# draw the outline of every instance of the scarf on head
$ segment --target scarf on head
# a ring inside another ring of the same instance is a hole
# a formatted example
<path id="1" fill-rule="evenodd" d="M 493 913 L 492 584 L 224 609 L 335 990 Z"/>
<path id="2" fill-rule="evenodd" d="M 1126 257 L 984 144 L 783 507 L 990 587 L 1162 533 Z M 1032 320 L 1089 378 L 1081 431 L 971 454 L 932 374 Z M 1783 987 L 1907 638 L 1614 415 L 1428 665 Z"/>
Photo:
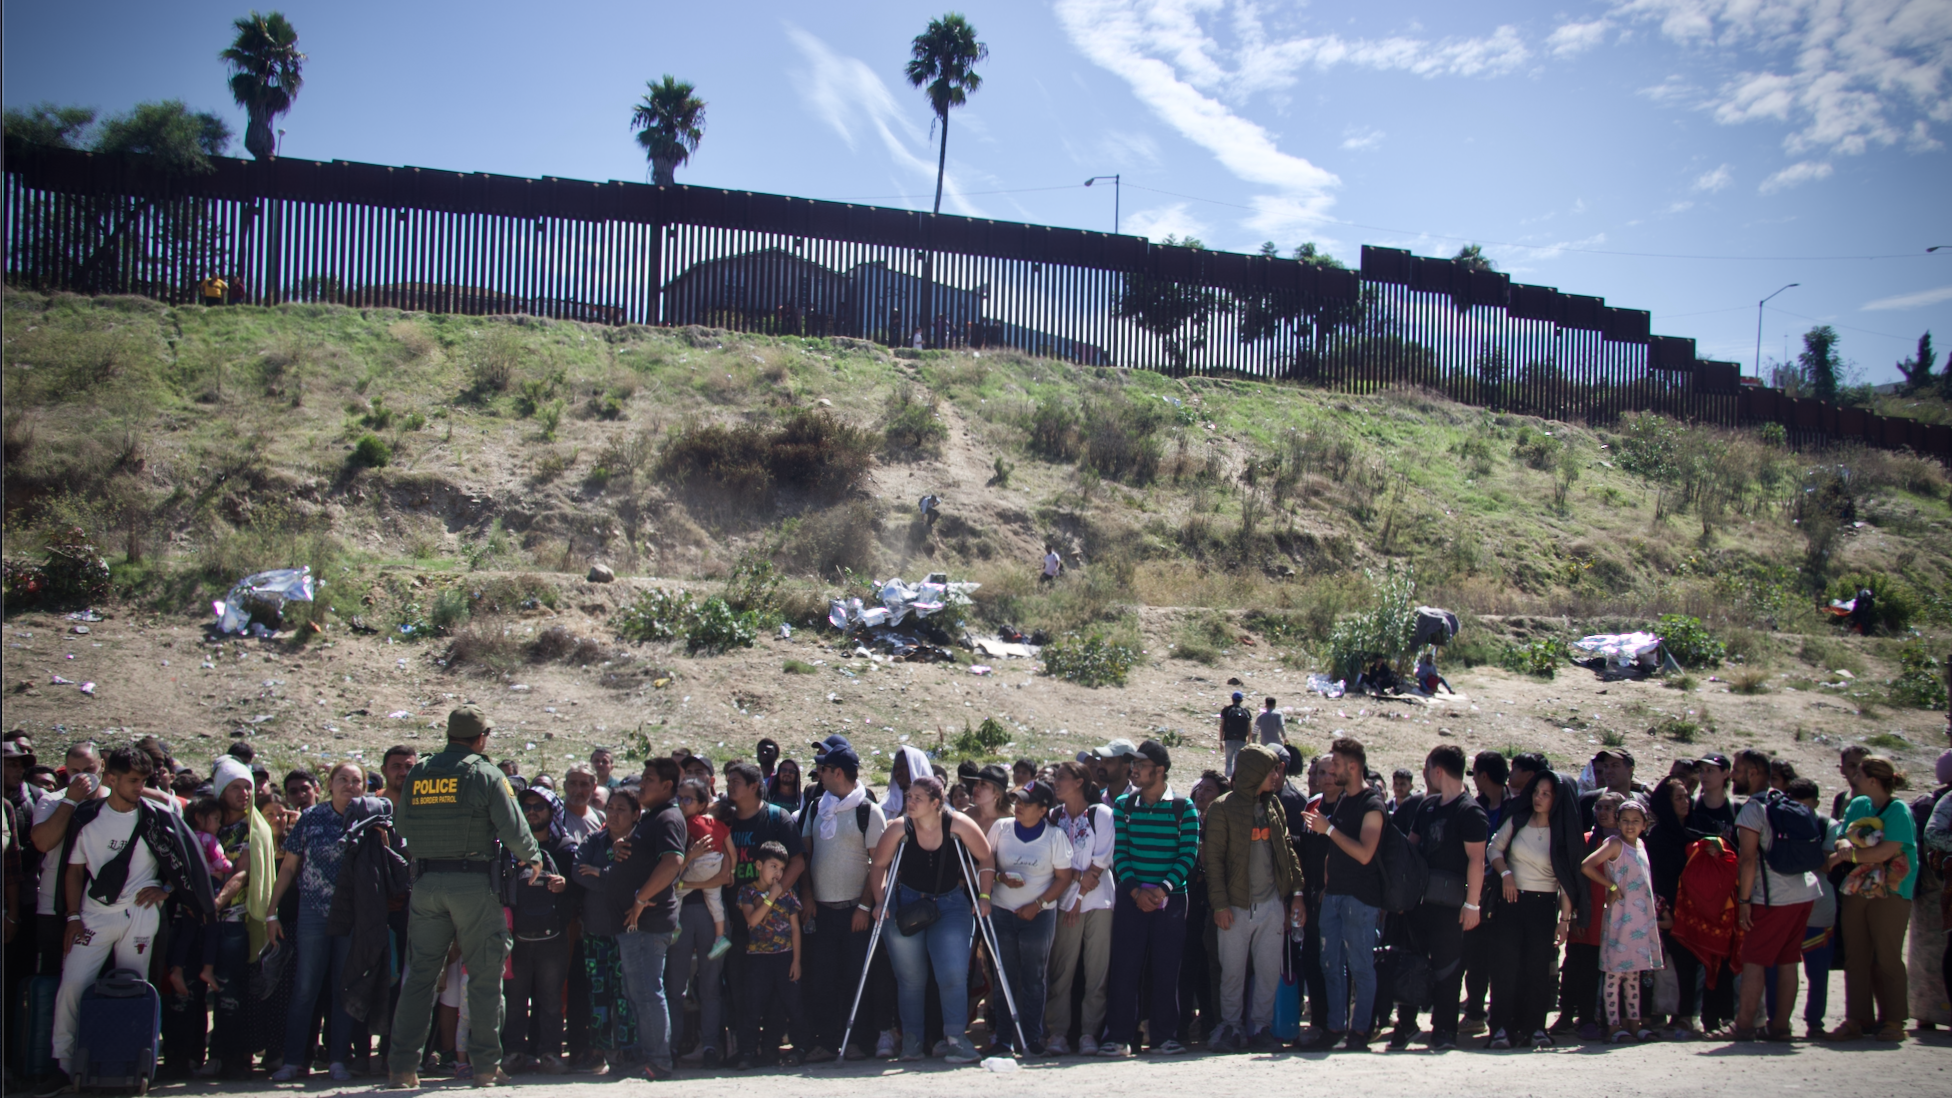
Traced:
<path id="1" fill-rule="evenodd" d="M 924 776 L 933 776 L 933 770 L 923 752 L 916 747 L 904 745 L 897 750 L 897 755 L 906 760 L 911 779 Z M 883 802 L 883 810 L 889 820 L 896 820 L 905 809 L 905 791 L 891 778 L 887 795 Z"/>
<path id="2" fill-rule="evenodd" d="M 853 810 L 865 800 L 866 785 L 857 782 L 853 790 L 844 798 L 837 798 L 830 792 L 823 792 L 818 807 L 818 837 L 824 841 L 834 839 L 837 833 L 837 818 L 840 812 Z"/>

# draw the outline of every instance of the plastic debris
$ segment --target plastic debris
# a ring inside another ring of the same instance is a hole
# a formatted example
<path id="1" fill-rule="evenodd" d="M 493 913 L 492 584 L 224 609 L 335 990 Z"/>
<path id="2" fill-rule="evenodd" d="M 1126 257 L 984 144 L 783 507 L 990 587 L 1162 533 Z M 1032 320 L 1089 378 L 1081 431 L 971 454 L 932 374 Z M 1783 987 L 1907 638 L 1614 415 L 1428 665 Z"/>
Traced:
<path id="1" fill-rule="evenodd" d="M 844 633 L 880 625 L 898 625 L 911 614 L 918 618 L 925 618 L 953 605 L 967 605 L 969 594 L 981 585 L 970 582 L 947 582 L 944 575 L 933 574 L 923 582 L 912 584 L 894 577 L 874 584 L 880 606 L 869 606 L 860 598 L 831 600 L 829 622 Z"/>
<path id="2" fill-rule="evenodd" d="M 969 669 L 970 673 L 977 675 L 987 675 L 993 673 L 993 668 L 988 665 L 982 665 L 972 665 Z"/>
<path id="3" fill-rule="evenodd" d="M 524 693 L 530 692 L 532 688 L 526 684 L 515 684 L 510 686 L 511 692 Z"/>
<path id="4" fill-rule="evenodd" d="M 80 635 L 86 635 L 90 633 L 90 629 L 85 625 L 77 625 L 70 628 L 73 634 Z"/>
<path id="5" fill-rule="evenodd" d="M 65 678 L 58 674 L 51 675 L 51 685 L 75 685 L 74 681 Z"/>
<path id="6" fill-rule="evenodd" d="M 1607 634 L 1587 636 L 1573 642 L 1571 647 L 1591 654 L 1603 660 L 1606 671 L 1619 673 L 1635 670 L 1650 673 L 1660 668 L 1661 638 L 1653 633 L 1636 632 L 1624 634 Z"/>
<path id="7" fill-rule="evenodd" d="M 96 685 L 93 681 L 80 683 L 79 686 L 79 691 L 92 697 L 95 693 Z"/>
<path id="8" fill-rule="evenodd" d="M 254 618 L 259 614 L 267 612 L 274 622 L 281 619 L 285 603 L 289 601 L 314 601 L 315 582 L 307 566 L 294 569 L 280 569 L 257 573 L 237 581 L 222 600 L 212 602 L 218 631 L 227 634 L 249 633 L 261 637 L 273 635 L 274 630 Z"/>
<path id="9" fill-rule="evenodd" d="M 981 1061 L 981 1065 L 985 1070 L 995 1073 L 1010 1073 L 1022 1070 L 1022 1065 L 1014 1058 L 1002 1056 L 992 1056 Z"/>
<path id="10" fill-rule="evenodd" d="M 1320 673 L 1311 673 L 1307 682 L 1307 688 L 1311 691 L 1330 699 L 1342 697 L 1346 693 L 1345 680 L 1331 680 L 1327 675 Z"/>
<path id="11" fill-rule="evenodd" d="M 93 623 L 105 620 L 103 615 L 92 609 L 86 609 L 65 614 L 66 620 Z"/>
<path id="12" fill-rule="evenodd" d="M 789 639 L 793 632 L 791 624 L 783 623 L 779 626 L 778 635 L 779 639 Z"/>
<path id="13" fill-rule="evenodd" d="M 397 710 L 388 714 L 388 719 L 412 719 L 413 715 L 410 711 L 404 710 Z"/>

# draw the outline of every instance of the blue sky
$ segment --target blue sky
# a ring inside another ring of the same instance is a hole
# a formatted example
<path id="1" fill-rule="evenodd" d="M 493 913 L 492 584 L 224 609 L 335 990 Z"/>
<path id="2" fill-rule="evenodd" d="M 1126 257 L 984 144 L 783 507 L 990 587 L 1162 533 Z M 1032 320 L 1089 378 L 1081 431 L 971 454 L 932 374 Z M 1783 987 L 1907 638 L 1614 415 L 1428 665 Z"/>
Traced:
<path id="1" fill-rule="evenodd" d="M 983 89 L 951 119 L 948 212 L 1108 230 L 1114 195 L 1085 176 L 1122 173 L 1124 232 L 1192 233 L 1225 250 L 1314 240 L 1353 263 L 1363 242 L 1446 255 L 1475 240 L 1515 278 L 1653 311 L 1655 332 L 1697 337 L 1703 356 L 1754 363 L 1757 300 L 1789 281 L 1802 284 L 1771 301 L 1762 332 L 1766 360 L 1815 322 L 1834 324 L 1866 380 L 1887 381 L 1926 327 L 1952 348 L 1952 247 L 1952 197 L 1952 3 L 1947 0 L 1587 0 L 1562 4 L 1303 3 L 1244 0 L 981 0 L 960 5 L 991 50 Z M 593 179 L 647 178 L 626 122 L 645 81 L 668 72 L 694 82 L 709 104 L 707 139 L 680 182 L 926 208 L 933 195 L 935 153 L 925 101 L 900 76 L 910 40 L 941 7 L 914 3 L 444 3 L 284 3 L 310 59 L 282 151 L 288 156 Z M 243 120 L 229 102 L 219 61 L 236 3 L 16 2 L 4 4 L 3 99 L 11 107 L 46 99 L 115 110 L 169 96 Z"/>

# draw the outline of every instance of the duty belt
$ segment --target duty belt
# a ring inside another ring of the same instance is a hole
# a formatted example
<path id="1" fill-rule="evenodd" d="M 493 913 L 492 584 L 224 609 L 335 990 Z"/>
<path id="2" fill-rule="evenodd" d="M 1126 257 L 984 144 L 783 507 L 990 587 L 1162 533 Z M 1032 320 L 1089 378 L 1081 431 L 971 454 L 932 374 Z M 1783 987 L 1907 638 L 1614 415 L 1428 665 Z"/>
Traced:
<path id="1" fill-rule="evenodd" d="M 447 872 L 488 874 L 493 864 L 486 860 L 450 859 L 420 859 L 415 862 L 417 874 L 438 873 Z"/>

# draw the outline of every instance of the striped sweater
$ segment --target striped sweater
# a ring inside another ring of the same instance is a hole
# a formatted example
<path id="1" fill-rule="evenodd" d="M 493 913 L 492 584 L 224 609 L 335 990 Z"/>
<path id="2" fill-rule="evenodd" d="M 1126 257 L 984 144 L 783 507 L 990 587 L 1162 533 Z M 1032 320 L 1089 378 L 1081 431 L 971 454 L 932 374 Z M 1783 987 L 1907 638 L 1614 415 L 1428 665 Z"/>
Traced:
<path id="1" fill-rule="evenodd" d="M 1114 801 L 1115 842 L 1112 873 L 1121 891 L 1127 891 L 1142 884 L 1163 885 L 1172 893 L 1184 892 L 1198 854 L 1200 821 L 1191 799 L 1178 798 L 1169 787 L 1155 804 L 1144 804 L 1138 792 L 1127 793 Z"/>

